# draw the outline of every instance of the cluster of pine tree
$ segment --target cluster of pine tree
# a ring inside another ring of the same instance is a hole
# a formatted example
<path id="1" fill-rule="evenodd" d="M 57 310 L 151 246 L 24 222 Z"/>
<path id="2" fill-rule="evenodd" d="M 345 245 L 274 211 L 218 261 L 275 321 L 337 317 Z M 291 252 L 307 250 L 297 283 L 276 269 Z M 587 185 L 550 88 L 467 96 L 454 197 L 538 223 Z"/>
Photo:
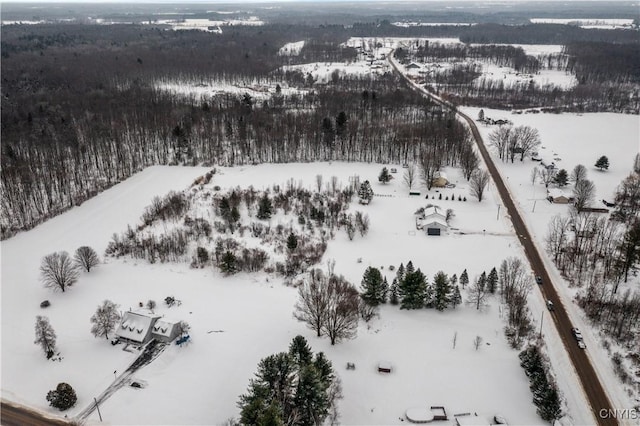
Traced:
<path id="1" fill-rule="evenodd" d="M 554 381 L 549 378 L 547 369 L 543 361 L 542 355 L 538 347 L 531 345 L 519 354 L 521 365 L 530 381 L 530 388 L 533 394 L 533 402 L 537 407 L 537 411 L 543 420 L 552 422 L 558 419 L 562 416 L 562 410 L 559 392 Z"/>
<path id="2" fill-rule="evenodd" d="M 331 363 L 321 351 L 314 355 L 304 337 L 299 335 L 293 339 L 288 351 L 268 356 L 260 361 L 255 379 L 251 379 L 247 393 L 241 395 L 238 404 L 240 410 L 240 424 L 253 425 L 279 425 L 290 424 L 304 426 L 322 425 L 327 418 L 333 421 L 337 418 L 336 401 L 342 397 L 339 379 L 335 376 Z"/>
<path id="3" fill-rule="evenodd" d="M 370 267 L 365 270 L 361 284 L 361 298 L 367 305 L 375 307 L 388 301 L 394 305 L 400 305 L 400 309 L 420 309 L 424 307 L 433 308 L 442 311 L 449 307 L 455 307 L 462 303 L 462 297 L 458 283 L 464 288 L 470 283 L 466 268 L 458 278 L 456 274 L 449 276 L 442 271 L 435 274 L 431 283 L 419 268 L 416 270 L 411 260 L 405 266 L 401 263 L 391 285 L 388 284 L 387 280 L 377 268 Z M 470 290 L 471 300 L 480 307 L 487 293 L 494 294 L 498 286 L 498 275 L 495 267 L 488 274 L 483 271 Z"/>

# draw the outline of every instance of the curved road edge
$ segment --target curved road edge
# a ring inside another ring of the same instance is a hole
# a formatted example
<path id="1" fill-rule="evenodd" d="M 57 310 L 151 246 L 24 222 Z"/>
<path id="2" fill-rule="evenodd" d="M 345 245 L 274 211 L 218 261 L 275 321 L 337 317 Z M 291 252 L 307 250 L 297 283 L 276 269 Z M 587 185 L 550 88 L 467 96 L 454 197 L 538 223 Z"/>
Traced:
<path id="1" fill-rule="evenodd" d="M 67 426 L 71 424 L 71 422 L 61 418 L 50 417 L 49 415 L 26 406 L 4 400 L 0 400 L 0 424 L 3 426 L 22 426 L 26 425 L 33 426 Z"/>
<path id="2" fill-rule="evenodd" d="M 452 104 L 418 86 L 401 71 L 393 57 L 393 50 L 387 57 L 389 62 L 396 73 L 406 80 L 410 87 L 440 104 L 453 109 L 459 117 L 465 121 L 470 129 L 486 166 L 495 184 L 503 204 L 506 208 L 517 236 L 524 250 L 531 267 L 535 274 L 543 277 L 543 285 L 538 286 L 546 299 L 551 300 L 556 308 L 552 317 L 557 331 L 563 342 L 564 346 L 577 373 L 592 410 L 591 414 L 600 426 L 611 426 L 618 425 L 618 421 L 611 416 L 603 416 L 599 414 L 606 411 L 608 413 L 614 412 L 612 405 L 586 353 L 578 347 L 571 331 L 572 324 L 556 290 L 553 285 L 551 277 L 522 217 L 488 151 L 473 119 L 461 112 Z"/>

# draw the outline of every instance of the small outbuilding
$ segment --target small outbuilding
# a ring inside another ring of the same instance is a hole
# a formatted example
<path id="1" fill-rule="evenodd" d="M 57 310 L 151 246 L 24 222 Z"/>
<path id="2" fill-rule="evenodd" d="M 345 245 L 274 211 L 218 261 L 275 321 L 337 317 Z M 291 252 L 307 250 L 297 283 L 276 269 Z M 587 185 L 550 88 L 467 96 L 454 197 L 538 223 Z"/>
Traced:
<path id="1" fill-rule="evenodd" d="M 445 187 L 448 183 L 449 182 L 445 173 L 441 171 L 437 171 L 439 172 L 436 172 L 432 181 L 433 186 L 436 187 Z"/>
<path id="2" fill-rule="evenodd" d="M 391 363 L 390 363 L 386 361 L 380 361 L 378 365 L 378 372 L 385 373 L 391 373 L 392 369 Z"/>

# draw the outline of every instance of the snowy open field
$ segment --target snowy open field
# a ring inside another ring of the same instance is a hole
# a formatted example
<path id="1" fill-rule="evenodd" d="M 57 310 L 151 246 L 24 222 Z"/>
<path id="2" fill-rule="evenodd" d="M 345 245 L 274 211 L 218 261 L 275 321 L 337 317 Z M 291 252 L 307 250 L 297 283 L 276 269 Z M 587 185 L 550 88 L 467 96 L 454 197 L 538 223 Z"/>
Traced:
<path id="1" fill-rule="evenodd" d="M 261 274 L 241 274 L 227 279 L 211 268 L 192 270 L 185 264 L 152 264 L 139 260 L 109 258 L 90 274 L 82 274 L 78 284 L 63 294 L 44 289 L 38 279 L 38 265 L 43 255 L 60 250 L 72 251 L 86 243 L 102 254 L 112 234 L 137 223 L 143 208 L 153 196 L 184 187 L 208 169 L 200 168 L 151 167 L 72 210 L 2 243 L 2 397 L 26 403 L 53 413 L 43 397 L 60 381 L 68 381 L 76 390 L 79 398 L 69 417 L 84 409 L 135 357 L 91 335 L 89 319 L 99 303 L 108 298 L 125 310 L 149 299 L 160 301 L 170 294 L 183 301 L 181 307 L 167 308 L 160 303 L 156 312 L 191 324 L 193 342 L 183 349 L 172 345 L 154 362 L 136 373 L 135 379 L 147 385 L 145 389 L 122 388 L 100 408 L 106 424 L 219 424 L 238 414 L 236 400 L 244 392 L 260 358 L 286 349 L 294 335 L 304 334 L 314 351 L 325 351 L 343 382 L 345 398 L 339 403 L 343 424 L 399 424 L 407 408 L 444 404 L 448 413 L 475 412 L 488 418 L 500 412 L 513 424 L 539 424 L 527 382 L 514 349 L 507 348 L 497 300 L 481 313 L 466 305 L 440 313 L 434 310 L 404 311 L 387 305 L 369 327 L 361 322 L 357 339 L 331 347 L 327 339 L 319 339 L 291 316 L 297 291 L 283 285 L 280 277 Z M 342 231 L 330 244 L 324 259 L 336 259 L 336 271 L 358 285 L 367 266 L 384 266 L 383 274 L 393 277 L 387 266 L 410 260 L 431 278 L 438 270 L 459 275 L 466 267 L 471 279 L 511 255 L 522 256 L 507 221 L 497 213 L 498 205 L 491 189 L 482 204 L 472 199 L 456 170 L 446 170 L 457 188 L 444 190 L 446 194 L 467 195 L 468 202 L 429 200 L 456 212 L 451 226 L 460 229 L 439 237 L 428 237 L 415 229 L 413 212 L 427 202 L 423 197 L 408 198 L 399 172 L 389 185 L 377 184 L 380 164 L 314 163 L 252 166 L 220 169 L 211 182 L 224 188 L 254 184 L 256 189 L 285 182 L 292 177 L 312 189 L 316 175 L 337 176 L 344 185 L 353 174 L 372 181 L 377 195 L 369 206 L 351 205 L 351 210 L 363 210 L 371 217 L 371 232 L 350 242 Z M 48 315 L 57 334 L 62 362 L 48 362 L 34 342 L 33 325 L 37 314 Z M 570 369 L 561 364 L 556 374 L 567 399 L 572 424 L 592 423 Z M 389 375 L 381 375 L 375 370 L 379 361 L 389 361 L 395 370 Z M 471 341 L 480 335 L 486 343 L 476 352 Z M 53 303 L 46 311 L 37 306 L 46 298 Z M 356 371 L 346 371 L 346 362 L 356 363 Z M 537 305 L 543 304 L 534 290 L 531 297 Z M 453 335 L 458 332 L 456 349 L 452 348 Z M 99 423 L 95 412 L 89 422 Z"/>
<path id="2" fill-rule="evenodd" d="M 550 24 L 573 25 L 588 29 L 626 29 L 631 28 L 634 19 L 627 19 L 587 18 L 531 18 L 530 22 L 534 24 L 545 23 Z"/>
<path id="3" fill-rule="evenodd" d="M 528 114 L 514 115 L 506 111 L 485 109 L 485 117 L 509 119 L 515 126 L 528 125 L 538 129 L 542 143 L 538 154 L 548 163 L 555 160 L 558 169 L 565 168 L 569 174 L 577 164 L 583 164 L 588 170 L 587 178 L 593 181 L 596 188 L 595 207 L 603 207 L 602 198 L 612 202 L 615 189 L 623 179 L 631 173 L 633 158 L 640 150 L 640 116 L 609 113 L 566 114 Z M 542 183 L 531 184 L 531 169 L 538 164 L 526 156 L 523 163 L 517 157 L 514 163 L 504 163 L 494 155 L 494 160 L 506 182 L 537 242 L 540 252 L 544 252 L 544 239 L 547 234 L 549 219 L 558 214 L 568 215 L 570 206 L 552 203 L 546 201 L 546 190 Z M 613 373 L 609 355 L 602 347 L 597 333 L 591 329 L 579 307 L 572 301 L 577 289 L 569 287 L 548 258 L 547 265 L 553 276 L 554 283 L 574 324 L 583 331 L 589 355 L 615 407 L 632 407 L 632 403 Z M 608 171 L 600 171 L 593 166 L 596 160 L 605 154 L 611 163 Z M 497 126 L 487 126 L 478 124 L 486 144 L 488 134 Z M 463 107 L 463 112 L 474 118 L 478 117 L 479 108 Z M 640 277 L 630 279 L 629 288 L 637 287 Z M 571 184 L 566 189 L 571 192 Z"/>

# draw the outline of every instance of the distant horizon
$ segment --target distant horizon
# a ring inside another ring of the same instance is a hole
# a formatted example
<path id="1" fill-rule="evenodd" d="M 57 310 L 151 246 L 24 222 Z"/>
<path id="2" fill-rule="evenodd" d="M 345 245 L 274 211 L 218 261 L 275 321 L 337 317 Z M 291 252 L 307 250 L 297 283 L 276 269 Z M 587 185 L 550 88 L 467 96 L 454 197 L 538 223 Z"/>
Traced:
<path id="1" fill-rule="evenodd" d="M 387 3 L 403 3 L 407 4 L 418 3 L 468 3 L 479 4 L 486 3 L 493 4 L 516 3 L 558 3 L 558 0 L 488 0 L 484 1 L 472 0 L 190 0 L 186 1 L 172 0 L 68 0 L 64 1 L 56 0 L 11 0 L 1 2 L 4 4 L 13 3 L 48 4 L 95 4 L 99 3 L 108 4 L 119 4 L 123 3 L 134 4 L 177 4 L 181 5 L 196 4 L 247 4 L 276 3 Z M 563 0 L 563 3 L 632 3 L 640 4 L 633 0 Z"/>

